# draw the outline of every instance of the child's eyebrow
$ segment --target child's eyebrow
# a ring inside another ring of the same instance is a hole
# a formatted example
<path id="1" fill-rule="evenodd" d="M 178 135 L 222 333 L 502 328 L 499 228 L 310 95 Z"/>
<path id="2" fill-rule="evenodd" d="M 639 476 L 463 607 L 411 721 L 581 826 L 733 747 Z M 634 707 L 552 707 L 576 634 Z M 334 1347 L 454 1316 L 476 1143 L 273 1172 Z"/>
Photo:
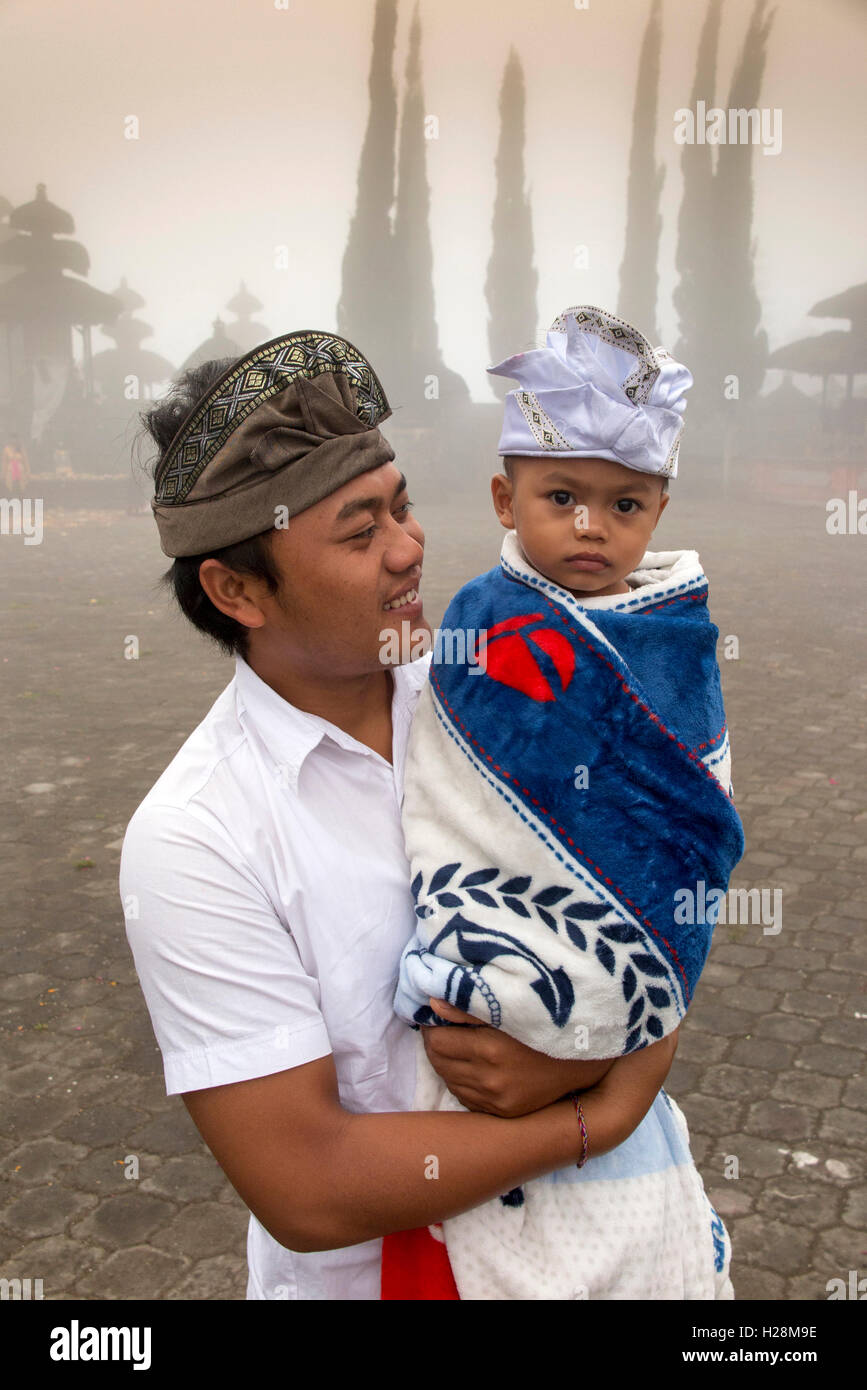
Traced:
<path id="1" fill-rule="evenodd" d="M 631 479 L 627 482 L 608 486 L 603 486 L 602 490 L 614 493 L 620 493 L 630 491 L 640 491 L 649 492 L 652 487 L 652 482 L 650 477 L 645 478 L 637 476 L 635 480 Z M 563 473 L 556 472 L 545 475 L 541 480 L 543 486 L 555 483 L 562 483 L 567 485 L 570 489 L 582 485 L 580 480 Z"/>

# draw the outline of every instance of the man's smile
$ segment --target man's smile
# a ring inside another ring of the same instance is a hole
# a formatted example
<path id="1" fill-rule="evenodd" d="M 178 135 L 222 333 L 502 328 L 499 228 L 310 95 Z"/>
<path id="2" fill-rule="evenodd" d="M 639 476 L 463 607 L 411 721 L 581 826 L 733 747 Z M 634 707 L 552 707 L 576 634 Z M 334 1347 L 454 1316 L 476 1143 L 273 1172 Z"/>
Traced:
<path id="1" fill-rule="evenodd" d="M 402 590 L 394 597 L 384 603 L 383 608 L 387 610 L 421 608 L 421 601 L 416 587 L 409 587 Z"/>

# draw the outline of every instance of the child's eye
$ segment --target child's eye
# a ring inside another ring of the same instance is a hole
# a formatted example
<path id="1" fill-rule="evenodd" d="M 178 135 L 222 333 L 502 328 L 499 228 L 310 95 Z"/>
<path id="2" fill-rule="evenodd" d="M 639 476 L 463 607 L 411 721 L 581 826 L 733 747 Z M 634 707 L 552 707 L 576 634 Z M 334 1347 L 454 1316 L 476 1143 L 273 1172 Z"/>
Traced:
<path id="1" fill-rule="evenodd" d="M 625 508 L 630 509 L 622 513 L 625 514 L 631 514 L 631 509 L 633 508 L 642 509 L 641 504 L 634 499 L 630 499 L 619 499 L 615 506 L 619 509 Z"/>
<path id="2" fill-rule="evenodd" d="M 569 505 L 572 501 L 572 494 L 564 490 L 558 490 L 550 493 L 549 498 L 555 501 L 555 505 L 560 506 L 564 506 Z M 561 501 L 556 501 L 556 499 L 565 499 Z"/>

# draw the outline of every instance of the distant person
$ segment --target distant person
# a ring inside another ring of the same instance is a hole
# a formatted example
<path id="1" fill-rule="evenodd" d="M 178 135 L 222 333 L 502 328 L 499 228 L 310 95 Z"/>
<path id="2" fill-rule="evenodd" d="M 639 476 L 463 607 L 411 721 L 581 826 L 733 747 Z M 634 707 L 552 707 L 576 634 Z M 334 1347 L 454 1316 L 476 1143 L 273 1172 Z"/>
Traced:
<path id="1" fill-rule="evenodd" d="M 605 1059 L 634 1054 L 676 1032 L 691 999 L 712 940 L 703 893 L 727 892 L 730 872 L 743 853 L 743 832 L 731 798 L 729 743 L 704 576 L 696 552 L 648 550 L 675 474 L 691 373 L 623 320 L 591 305 L 559 314 L 543 347 L 512 356 L 488 371 L 519 381 L 506 398 L 499 450 L 506 470 L 492 479 L 493 505 L 506 534 L 499 565 L 462 587 L 449 606 L 409 736 L 403 818 L 419 924 L 404 953 L 395 1007 L 410 1025 L 479 1021 L 555 1058 Z M 662 1088 L 609 1153 L 595 1150 L 594 1120 L 575 1099 L 585 1147 L 579 1165 L 538 1178 L 443 1223 L 445 1243 L 459 1293 L 463 1299 L 599 1299 L 691 1300 L 731 1298 L 730 1243 L 692 1159 L 685 1117 Z M 421 1050 L 417 1107 L 455 1112 L 475 1099 L 472 1077 L 455 1100 Z M 684 889 L 703 910 L 679 913 Z M 453 1006 L 431 1008 L 431 995 Z M 462 654 L 453 638 L 468 633 Z"/>
<path id="2" fill-rule="evenodd" d="M 2 458 L 2 472 L 4 489 L 8 497 L 23 497 L 30 478 L 30 471 L 28 458 L 18 436 L 13 436 L 4 448 Z"/>
<path id="3" fill-rule="evenodd" d="M 53 461 L 56 478 L 70 479 L 74 477 L 71 460 L 71 456 L 63 441 L 59 441 L 53 453 Z"/>

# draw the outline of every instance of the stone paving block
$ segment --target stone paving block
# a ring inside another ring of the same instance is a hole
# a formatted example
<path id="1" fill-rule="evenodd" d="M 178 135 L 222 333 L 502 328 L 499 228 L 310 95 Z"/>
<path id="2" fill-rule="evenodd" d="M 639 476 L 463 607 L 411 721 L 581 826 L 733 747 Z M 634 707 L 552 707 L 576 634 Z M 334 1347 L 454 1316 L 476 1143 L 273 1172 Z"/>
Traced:
<path id="1" fill-rule="evenodd" d="M 849 1148 L 854 1147 L 860 1149 L 862 1155 L 867 1144 L 867 1115 L 852 1109 L 841 1107 L 826 1111 L 822 1117 L 819 1133 L 821 1138 L 833 1144 Z"/>
<path id="2" fill-rule="evenodd" d="M 141 1187 L 140 1180 L 125 1177 L 126 1171 L 135 1171 L 124 1161 L 130 1156 L 138 1160 L 140 1172 L 151 1156 L 140 1153 L 131 1155 L 128 1147 L 120 1143 L 89 1150 L 83 1160 L 72 1165 L 66 1170 L 65 1180 L 68 1185 L 79 1190 L 91 1191 L 100 1196 L 124 1194 L 134 1186 Z"/>
<path id="3" fill-rule="evenodd" d="M 733 1246 L 733 1251 L 737 1249 L 739 1269 L 745 1266 L 758 1266 L 781 1278 L 801 1274 L 810 1262 L 811 1250 L 816 1238 L 813 1232 L 801 1227 L 793 1227 L 781 1221 L 757 1213 L 734 1219 L 729 1228 Z"/>
<path id="4" fill-rule="evenodd" d="M 736 1301 L 755 1300 L 767 1301 L 774 1300 L 783 1300 L 785 1296 L 785 1281 L 778 1273 L 774 1273 L 762 1268 L 736 1265 L 733 1257 L 731 1273 Z"/>
<path id="5" fill-rule="evenodd" d="M 676 1060 L 683 1059 L 699 1065 L 703 1063 L 720 1061 L 724 1058 L 730 1045 L 729 1040 L 702 1030 L 700 1017 L 692 1017 L 688 1014 L 686 1023 L 682 1024 Z"/>
<path id="6" fill-rule="evenodd" d="M 41 995 L 45 989 L 50 987 L 51 981 L 47 975 L 31 972 L 26 974 L 14 975 L 0 980 L 0 999 L 14 1003 L 23 1000 L 30 1000 Z"/>
<path id="7" fill-rule="evenodd" d="M 731 999 L 735 1001 L 739 1010 L 745 1011 L 753 1015 L 762 1015 L 779 1007 L 784 991 L 752 987 L 752 983 L 748 974 L 745 980 L 734 990 L 730 991 Z M 750 1024 L 751 1030 L 755 1025 L 755 1017 Z"/>
<path id="8" fill-rule="evenodd" d="M 233 1234 L 238 1247 L 244 1244 L 249 1220 L 249 1215 L 240 1203 L 234 1208 L 212 1201 L 187 1204 L 176 1217 L 151 1234 L 149 1244 L 168 1253 L 187 1256 L 194 1260 L 213 1256 L 225 1249 L 229 1233 Z"/>
<path id="9" fill-rule="evenodd" d="M 751 969 L 745 979 L 753 989 L 766 989 L 770 992 L 778 992 L 796 990 L 804 987 L 807 977 L 804 972 L 782 967 L 766 966 Z"/>
<path id="10" fill-rule="evenodd" d="M 187 1154 L 177 1157 L 159 1159 L 142 1165 L 141 1187 L 143 1191 L 156 1193 L 179 1203 L 192 1202 L 207 1197 L 216 1197 L 229 1184 L 225 1176 L 209 1152 Z M 236 1201 L 240 1200 L 230 1187 L 232 1195 Z"/>
<path id="11" fill-rule="evenodd" d="M 744 1128 L 749 1133 L 777 1139 L 782 1142 L 793 1141 L 800 1144 L 807 1141 L 817 1130 L 817 1117 L 815 1111 L 805 1105 L 791 1104 L 771 1099 L 765 1099 L 754 1104 L 750 1107 Z"/>
<path id="12" fill-rule="evenodd" d="M 39 1093 L 3 1099 L 3 1123 L 8 1135 L 19 1142 L 26 1136 L 39 1136 L 53 1133 L 65 1137 L 74 1138 L 62 1134 L 62 1125 L 76 1110 L 74 1099 L 70 1097 Z"/>
<path id="13" fill-rule="evenodd" d="M 727 1038 L 742 1036 L 750 1032 L 754 1015 L 717 999 L 710 999 L 708 990 L 700 1005 L 696 1003 L 693 1007 L 700 1008 L 702 1030 Z"/>
<path id="14" fill-rule="evenodd" d="M 867 1075 L 855 1077 L 845 1083 L 842 1099 L 844 1105 L 857 1109 L 867 1111 Z"/>
<path id="15" fill-rule="evenodd" d="M 848 1283 L 848 1271 L 853 1270 L 858 1271 L 860 1277 L 867 1276 L 867 1263 L 864 1232 L 842 1224 L 819 1233 L 814 1256 L 814 1265 L 823 1288 L 831 1278 L 841 1278 Z"/>
<path id="16" fill-rule="evenodd" d="M 794 1277 L 787 1282 L 786 1298 L 790 1301 L 823 1301 L 828 1299 L 828 1293 L 825 1279 L 815 1272 Z"/>
<path id="17" fill-rule="evenodd" d="M 147 1242 L 152 1233 L 175 1215 L 176 1207 L 163 1199 L 140 1191 L 134 1183 L 129 1183 L 124 1193 L 104 1195 L 92 1211 L 81 1221 L 73 1225 L 70 1232 L 73 1238 L 85 1242 L 93 1240 L 109 1248 L 126 1247 Z"/>
<path id="18" fill-rule="evenodd" d="M 698 1063 L 680 1059 L 680 1043 L 678 1050 L 665 1082 L 665 1088 L 669 1095 L 675 1096 L 695 1090 L 697 1081 L 700 1071 Z"/>
<path id="19" fill-rule="evenodd" d="M 795 1014 L 799 1016 L 817 1019 L 833 1018 L 840 1013 L 840 998 L 808 990 L 801 990 L 783 994 L 779 1007 L 781 1012 Z"/>
<path id="20" fill-rule="evenodd" d="M 67 1299 L 76 1280 L 90 1272 L 95 1262 L 102 1260 L 106 1252 L 97 1246 L 84 1246 L 65 1234 L 45 1237 L 26 1242 L 16 1252 L 13 1261 L 0 1267 L 0 1276 L 43 1279 L 43 1296 L 46 1301 Z"/>
<path id="21" fill-rule="evenodd" d="M 861 1055 L 853 1049 L 821 1042 L 816 1044 L 803 1047 L 799 1053 L 798 1062 L 803 1067 L 831 1076 L 849 1077 L 857 1073 L 861 1066 Z"/>
<path id="22" fill-rule="evenodd" d="M 746 1112 L 746 1103 L 716 1096 L 709 1096 L 699 1093 L 678 1097 L 678 1103 L 687 1119 L 690 1133 L 694 1130 L 710 1135 L 716 1133 L 723 1127 L 727 1128 L 739 1125 Z"/>
<path id="23" fill-rule="evenodd" d="M 56 1180 L 62 1171 L 72 1164 L 85 1158 L 88 1152 L 84 1145 L 78 1145 L 47 1135 L 39 1139 L 29 1141 L 14 1148 L 3 1163 L 3 1174 L 10 1182 L 25 1185 L 37 1184 L 43 1185 L 49 1180 Z"/>
<path id="24" fill-rule="evenodd" d="M 767 949 L 749 945 L 743 945 L 732 942 L 718 940 L 714 942 L 713 951 L 713 958 L 723 964 L 746 968 L 753 966 L 761 966 L 770 960 Z"/>
<path id="25" fill-rule="evenodd" d="M 139 1128 L 146 1117 L 143 1112 L 131 1105 L 116 1102 L 90 1105 L 66 1120 L 54 1130 L 60 1137 L 68 1138 L 76 1142 L 102 1147 L 111 1144 L 122 1146 L 127 1144 L 133 1131 Z"/>
<path id="26" fill-rule="evenodd" d="M 747 1036 L 735 1041 L 729 1049 L 728 1059 L 731 1063 L 753 1068 L 761 1066 L 767 1073 L 788 1069 L 796 1052 L 791 1045 L 761 1037 Z"/>
<path id="27" fill-rule="evenodd" d="M 201 1137 L 182 1103 L 175 1097 L 172 1106 L 129 1134 L 130 1151 L 135 1152 L 138 1146 L 167 1156 L 200 1151 Z"/>
<path id="28" fill-rule="evenodd" d="M 756 1211 L 780 1222 L 809 1227 L 812 1231 L 829 1228 L 839 1222 L 845 1194 L 835 1188 L 816 1184 L 806 1185 L 801 1174 L 789 1173 L 772 1182 L 765 1183 L 756 1204 Z"/>
<path id="29" fill-rule="evenodd" d="M 96 1205 L 97 1199 L 92 1195 L 73 1192 L 56 1183 L 30 1188 L 13 1198 L 3 1213 L 3 1224 L 21 1237 L 28 1238 L 52 1235 L 62 1231 L 71 1218 L 88 1210 Z"/>
<path id="30" fill-rule="evenodd" d="M 842 1215 L 842 1219 L 845 1224 L 853 1227 L 863 1234 L 867 1229 L 867 1187 L 862 1186 L 855 1188 L 851 1188 L 846 1194 Z"/>
<path id="31" fill-rule="evenodd" d="M 781 1073 L 776 1079 L 770 1093 L 772 1098 L 787 1101 L 793 1101 L 812 1106 L 819 1110 L 830 1109 L 838 1103 L 841 1095 L 843 1082 L 837 1078 L 831 1078 L 802 1069 Z"/>
<path id="32" fill-rule="evenodd" d="M 767 1094 L 767 1075 L 757 1068 L 752 1068 L 727 1063 L 719 1065 L 707 1067 L 699 1083 L 703 1094 L 738 1100 L 757 1100 Z"/>
<path id="33" fill-rule="evenodd" d="M 213 1257 L 196 1261 L 188 1274 L 166 1290 L 165 1297 L 171 1300 L 242 1300 L 246 1299 L 247 1273 L 246 1260 L 237 1256 L 221 1254 Z"/>
<path id="34" fill-rule="evenodd" d="M 743 977 L 743 970 L 733 966 L 724 965 L 710 958 L 702 974 L 702 982 L 706 985 L 713 985 L 718 987 L 737 986 Z"/>
<path id="35" fill-rule="evenodd" d="M 753 1211 L 756 1199 L 755 1194 L 748 1190 L 744 1182 L 732 1180 L 706 1189 L 709 1198 L 715 1209 L 727 1224 L 732 1218 L 748 1215 Z"/>
<path id="36" fill-rule="evenodd" d="M 115 1251 L 105 1259 L 99 1261 L 88 1275 L 76 1281 L 70 1297 L 90 1299 L 131 1301 L 141 1299 L 158 1299 L 165 1296 L 166 1289 L 178 1280 L 189 1267 L 189 1262 L 166 1254 L 144 1245 Z"/>
<path id="37" fill-rule="evenodd" d="M 770 1013 L 756 1021 L 754 1028 L 754 1041 L 767 1038 L 795 1044 L 818 1039 L 818 1032 L 816 1021 L 799 1018 L 793 1015 L 777 1013 Z"/>

